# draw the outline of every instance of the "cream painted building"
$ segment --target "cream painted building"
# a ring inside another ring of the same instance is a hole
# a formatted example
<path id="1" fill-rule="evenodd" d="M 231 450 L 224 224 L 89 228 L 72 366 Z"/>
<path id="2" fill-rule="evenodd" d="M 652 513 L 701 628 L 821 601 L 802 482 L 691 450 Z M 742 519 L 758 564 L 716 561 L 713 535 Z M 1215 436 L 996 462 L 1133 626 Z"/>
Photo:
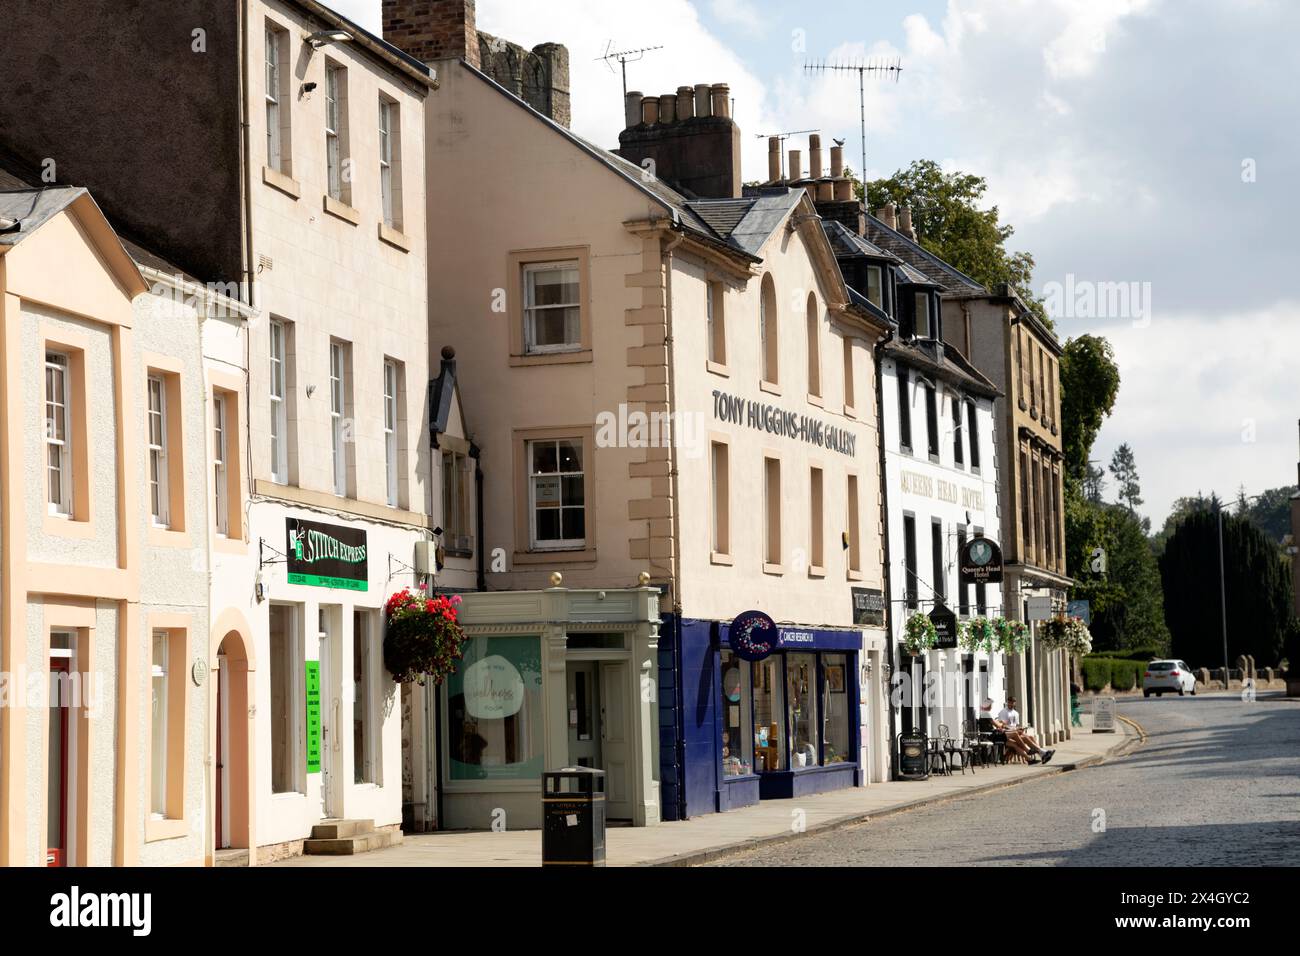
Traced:
<path id="1" fill-rule="evenodd" d="M 465 620 L 473 622 L 466 669 L 439 692 L 435 778 L 441 827 L 490 827 L 492 808 L 509 806 L 507 826 L 537 825 L 542 769 L 581 764 L 606 770 L 610 818 L 641 824 L 723 810 L 771 797 L 855 785 L 885 776 L 884 629 L 855 623 L 853 587 L 883 589 L 878 444 L 872 350 L 885 328 L 851 302 L 810 201 L 800 189 L 740 195 L 738 138 L 725 85 L 695 87 L 664 115 L 653 97 L 630 104 L 629 137 L 662 128 L 716 153 L 704 176 L 726 186 L 688 200 L 663 164 L 654 176 L 628 141 L 620 157 L 578 138 L 478 71 L 471 4 L 402 4 L 402 19 L 389 38 L 423 52 L 442 84 L 428 111 L 429 210 L 445 227 L 429 233 L 431 343 L 454 345 L 483 474 L 485 593 L 464 596 Z M 514 685 L 536 676 L 542 719 L 533 729 L 518 713 L 485 717 L 476 666 L 487 660 Z M 732 621 L 750 609 L 771 616 L 781 645 L 752 667 L 732 651 Z M 517 604 L 533 600 L 583 607 L 583 614 L 523 615 Z M 658 618 L 643 621 L 642 581 L 658 592 Z M 431 16 L 452 6 L 468 17 Z M 487 188 L 467 191 L 467 177 Z"/>
<path id="2" fill-rule="evenodd" d="M 3 388 L 0 395 L 0 597 L 5 701 L 0 708 L 0 861 L 7 865 L 201 865 L 205 860 L 208 546 L 206 441 L 200 330 L 206 300 L 188 300 L 142 275 L 140 263 L 158 261 L 135 245 L 125 248 L 86 189 L 66 187 L 30 189 L 5 176 L 0 197 L 0 291 L 3 295 Z"/>

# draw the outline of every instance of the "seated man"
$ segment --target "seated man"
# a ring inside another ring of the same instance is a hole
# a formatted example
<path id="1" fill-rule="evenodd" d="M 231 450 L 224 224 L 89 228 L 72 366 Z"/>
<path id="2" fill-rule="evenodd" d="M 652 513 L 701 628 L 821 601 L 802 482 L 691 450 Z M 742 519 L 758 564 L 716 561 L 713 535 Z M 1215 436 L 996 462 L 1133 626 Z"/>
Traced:
<path id="1" fill-rule="evenodd" d="M 1054 749 L 1045 750 L 1039 746 L 1032 736 L 1023 730 L 1020 725 L 1020 716 L 1015 708 L 1017 703 L 1014 697 L 1008 697 L 1005 705 L 994 722 L 995 726 L 1007 734 L 1007 747 L 1014 752 L 1026 757 L 1031 764 L 1038 760 L 1030 756 L 1037 753 L 1043 764 L 1047 764 L 1055 753 Z"/>

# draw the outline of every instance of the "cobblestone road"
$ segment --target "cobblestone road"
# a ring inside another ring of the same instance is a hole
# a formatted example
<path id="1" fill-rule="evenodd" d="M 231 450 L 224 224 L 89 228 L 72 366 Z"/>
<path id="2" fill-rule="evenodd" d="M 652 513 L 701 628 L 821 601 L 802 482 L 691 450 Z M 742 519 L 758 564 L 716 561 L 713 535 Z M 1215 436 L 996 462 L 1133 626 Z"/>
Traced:
<path id="1" fill-rule="evenodd" d="M 725 866 L 1087 865 L 1091 866 L 1300 865 L 1300 703 L 1264 694 L 1254 703 L 1223 694 L 1122 700 L 1119 711 L 1143 726 L 1150 739 L 1129 754 L 1097 766 L 730 857 L 716 863 Z M 1093 832 L 1098 811 L 1104 812 L 1105 832 Z"/>

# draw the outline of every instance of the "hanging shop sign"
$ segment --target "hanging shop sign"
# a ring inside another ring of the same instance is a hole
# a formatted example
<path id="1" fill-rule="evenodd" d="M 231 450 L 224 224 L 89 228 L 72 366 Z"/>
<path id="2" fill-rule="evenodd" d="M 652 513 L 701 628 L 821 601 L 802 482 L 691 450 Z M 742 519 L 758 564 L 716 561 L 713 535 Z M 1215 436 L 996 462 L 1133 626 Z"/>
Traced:
<path id="1" fill-rule="evenodd" d="M 1090 601 L 1085 599 L 1070 600 L 1067 605 L 1067 614 L 1072 617 L 1077 617 L 1087 626 L 1091 626 L 1090 605 Z"/>
<path id="2" fill-rule="evenodd" d="M 742 659 L 753 662 L 765 659 L 776 649 L 780 641 L 779 631 L 774 621 L 765 613 L 752 609 L 739 615 L 730 624 L 728 637 L 729 647 Z"/>
<path id="3" fill-rule="evenodd" d="M 853 607 L 853 623 L 858 626 L 870 626 L 879 627 L 884 625 L 885 604 L 884 591 L 876 589 L 851 587 Z"/>
<path id="4" fill-rule="evenodd" d="M 306 773 L 320 773 L 321 767 L 321 710 L 320 687 L 320 661 L 305 661 L 306 738 Z"/>
<path id="5" fill-rule="evenodd" d="M 1053 602 L 1051 596 L 1030 596 L 1027 601 L 1027 618 L 1028 622 L 1046 621 L 1054 616 Z"/>
<path id="6" fill-rule="evenodd" d="M 367 591 L 368 583 L 366 532 L 361 529 L 325 524 L 302 519 L 288 518 L 286 522 L 288 583 L 354 591 Z"/>
<path id="7" fill-rule="evenodd" d="M 962 583 L 975 584 L 1000 584 L 1003 580 L 1003 559 L 1000 546 L 991 539 L 976 536 L 965 543 L 960 552 L 960 579 Z"/>
<path id="8" fill-rule="evenodd" d="M 501 655 L 490 655 L 470 665 L 464 673 L 463 688 L 466 710 L 470 716 L 480 720 L 501 719 L 513 716 L 521 709 L 525 693 L 524 680 L 513 664 Z"/>
<path id="9" fill-rule="evenodd" d="M 947 649 L 955 649 L 958 645 L 958 637 L 957 616 L 948 608 L 939 602 L 928 616 L 935 628 L 936 640 L 932 648 L 938 650 Z"/>
<path id="10" fill-rule="evenodd" d="M 742 425 L 771 434 L 792 438 L 851 457 L 856 453 L 856 434 L 831 422 L 794 412 L 784 410 L 777 406 L 714 390 L 712 391 L 714 418 L 725 423 Z"/>

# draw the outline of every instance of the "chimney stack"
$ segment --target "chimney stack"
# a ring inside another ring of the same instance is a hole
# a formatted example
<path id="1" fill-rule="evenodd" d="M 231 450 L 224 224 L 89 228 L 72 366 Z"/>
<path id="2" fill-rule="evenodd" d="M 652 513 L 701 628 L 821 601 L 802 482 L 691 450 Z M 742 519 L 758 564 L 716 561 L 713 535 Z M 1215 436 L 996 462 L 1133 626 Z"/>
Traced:
<path id="1" fill-rule="evenodd" d="M 779 136 L 769 136 L 768 141 L 768 183 L 778 182 L 781 178 L 781 141 Z"/>
<path id="2" fill-rule="evenodd" d="M 789 160 L 787 180 L 792 183 L 803 178 L 802 175 L 802 166 L 801 151 L 796 149 L 791 149 L 789 152 Z"/>
<path id="3" fill-rule="evenodd" d="M 638 166 L 648 159 L 653 160 L 657 177 L 688 197 L 709 198 L 739 198 L 742 194 L 740 132 L 731 117 L 730 94 L 728 83 L 678 86 L 675 92 L 643 97 L 629 93 L 625 102 L 625 129 L 620 133 L 618 155 Z M 779 167 L 779 142 L 776 147 Z"/>
<path id="4" fill-rule="evenodd" d="M 898 231 L 908 238 L 914 241 L 916 240 L 916 235 L 913 229 L 912 219 L 910 207 L 906 206 L 901 206 L 898 211 Z"/>
<path id="5" fill-rule="evenodd" d="M 642 93 L 639 91 L 629 91 L 625 96 L 625 128 L 635 126 L 639 124 L 641 120 L 641 107 Z"/>
<path id="6" fill-rule="evenodd" d="M 821 142 L 820 135 L 815 133 L 810 135 L 809 142 L 809 174 L 812 179 L 821 179 L 823 175 Z"/>
<path id="7" fill-rule="evenodd" d="M 892 229 L 897 229 L 896 210 L 896 205 L 891 203 L 881 207 L 875 211 L 875 216 Z"/>
<path id="8" fill-rule="evenodd" d="M 383 39 L 424 63 L 451 58 L 461 58 L 476 68 L 480 68 L 480 48 L 476 27 L 476 0 L 382 0 Z"/>
<path id="9" fill-rule="evenodd" d="M 836 145 L 831 147 L 830 152 L 830 176 L 837 179 L 843 176 L 843 146 Z"/>

